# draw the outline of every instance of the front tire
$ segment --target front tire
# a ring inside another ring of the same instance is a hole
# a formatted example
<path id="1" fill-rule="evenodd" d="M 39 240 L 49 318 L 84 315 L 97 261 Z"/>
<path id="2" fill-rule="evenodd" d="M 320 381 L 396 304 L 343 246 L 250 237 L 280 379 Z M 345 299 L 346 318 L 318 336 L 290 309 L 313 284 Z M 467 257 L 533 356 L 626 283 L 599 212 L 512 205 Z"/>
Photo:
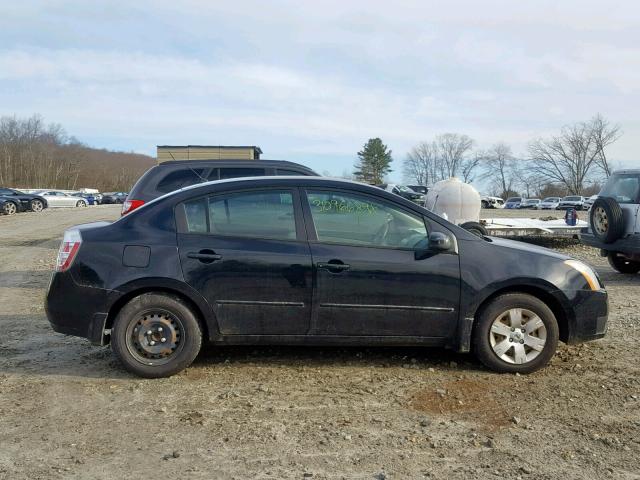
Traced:
<path id="1" fill-rule="evenodd" d="M 113 350 L 127 371 L 146 378 L 156 378 L 169 377 L 188 367 L 199 353 L 202 342 L 202 332 L 199 321 L 191 308 L 182 300 L 176 296 L 159 293 L 145 293 L 131 300 L 119 312 L 113 324 L 111 340 Z"/>
<path id="2" fill-rule="evenodd" d="M 41 212 L 44 208 L 44 204 L 41 200 L 35 199 L 30 202 L 30 210 L 34 212 Z"/>
<path id="3" fill-rule="evenodd" d="M 86 207 L 87 205 L 86 201 L 80 200 L 76 203 L 76 207 Z"/>
<path id="4" fill-rule="evenodd" d="M 477 317 L 473 335 L 474 348 L 477 357 L 488 368 L 501 373 L 531 373 L 545 366 L 555 353 L 559 338 L 559 330 L 556 318 L 550 308 L 543 302 L 537 298 L 527 294 L 509 293 L 497 297 L 481 310 Z"/>
<path id="5" fill-rule="evenodd" d="M 625 257 L 621 255 L 617 252 L 610 252 L 607 256 L 608 261 L 611 267 L 620 273 L 625 274 L 637 274 L 640 270 L 640 262 L 636 261 L 629 260 Z"/>

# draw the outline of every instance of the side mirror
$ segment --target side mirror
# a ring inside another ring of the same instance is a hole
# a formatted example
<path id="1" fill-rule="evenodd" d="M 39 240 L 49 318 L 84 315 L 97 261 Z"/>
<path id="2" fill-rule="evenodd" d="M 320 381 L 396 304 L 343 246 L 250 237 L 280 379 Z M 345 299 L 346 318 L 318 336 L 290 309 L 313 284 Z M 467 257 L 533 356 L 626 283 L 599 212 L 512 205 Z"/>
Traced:
<path id="1" fill-rule="evenodd" d="M 430 256 L 432 256 L 438 253 L 451 250 L 453 246 L 453 242 L 450 235 L 440 232 L 432 232 L 428 237 L 421 241 L 416 245 L 415 256 L 415 260 L 421 260 Z"/>

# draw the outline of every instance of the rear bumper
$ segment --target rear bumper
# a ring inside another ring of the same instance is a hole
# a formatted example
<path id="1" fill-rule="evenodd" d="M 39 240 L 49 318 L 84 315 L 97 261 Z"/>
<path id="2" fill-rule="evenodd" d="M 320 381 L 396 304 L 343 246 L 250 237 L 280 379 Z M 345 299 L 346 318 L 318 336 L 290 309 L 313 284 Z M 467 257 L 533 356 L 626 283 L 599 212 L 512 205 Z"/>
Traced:
<path id="1" fill-rule="evenodd" d="M 103 345 L 107 342 L 104 332 L 110 307 L 121 294 L 116 291 L 79 285 L 74 281 L 70 272 L 55 272 L 52 277 L 45 301 L 45 309 L 47 317 L 54 331 L 68 335 L 86 338 L 96 345 Z"/>
<path id="2" fill-rule="evenodd" d="M 580 291 L 564 292 L 565 294 L 569 293 L 570 300 L 574 316 L 573 321 L 570 321 L 570 326 L 567 337 L 566 342 L 570 344 L 585 342 L 601 338 L 605 336 L 608 328 L 608 293 L 604 290 L 595 291 L 587 290 L 578 290 Z"/>
<path id="3" fill-rule="evenodd" d="M 628 254 L 640 254 L 640 234 L 634 234 L 617 240 L 611 243 L 605 243 L 600 241 L 591 233 L 580 233 L 580 242 L 586 245 L 608 251 L 613 251 Z"/>

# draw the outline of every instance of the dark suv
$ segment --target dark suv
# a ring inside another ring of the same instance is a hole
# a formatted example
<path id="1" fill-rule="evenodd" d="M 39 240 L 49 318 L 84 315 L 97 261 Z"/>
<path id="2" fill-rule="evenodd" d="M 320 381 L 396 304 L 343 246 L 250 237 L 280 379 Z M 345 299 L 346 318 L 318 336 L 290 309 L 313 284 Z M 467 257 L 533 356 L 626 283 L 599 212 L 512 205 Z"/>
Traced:
<path id="1" fill-rule="evenodd" d="M 283 175 L 319 176 L 316 172 L 304 166 L 289 161 L 263 160 L 189 160 L 185 161 L 171 161 L 165 162 L 151 168 L 141 176 L 132 189 L 123 205 L 122 216 L 152 200 L 170 192 L 195 184 L 214 180 L 247 177 Z"/>

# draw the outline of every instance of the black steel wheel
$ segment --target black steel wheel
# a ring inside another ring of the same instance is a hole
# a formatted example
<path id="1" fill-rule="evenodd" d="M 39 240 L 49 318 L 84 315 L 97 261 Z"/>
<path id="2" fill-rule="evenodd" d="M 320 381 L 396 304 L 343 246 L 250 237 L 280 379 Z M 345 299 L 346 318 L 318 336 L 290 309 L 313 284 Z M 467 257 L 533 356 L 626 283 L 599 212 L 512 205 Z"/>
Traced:
<path id="1" fill-rule="evenodd" d="M 470 221 L 461 224 L 460 226 L 470 232 L 480 237 L 487 235 L 488 233 L 485 227 L 478 222 Z"/>
<path id="2" fill-rule="evenodd" d="M 111 338 L 113 350 L 127 370 L 140 376 L 148 378 L 168 377 L 188 367 L 196 357 L 201 347 L 202 335 L 200 324 L 194 312 L 184 301 L 175 296 L 162 293 L 145 293 L 129 301 L 118 314 L 113 325 Z"/>

